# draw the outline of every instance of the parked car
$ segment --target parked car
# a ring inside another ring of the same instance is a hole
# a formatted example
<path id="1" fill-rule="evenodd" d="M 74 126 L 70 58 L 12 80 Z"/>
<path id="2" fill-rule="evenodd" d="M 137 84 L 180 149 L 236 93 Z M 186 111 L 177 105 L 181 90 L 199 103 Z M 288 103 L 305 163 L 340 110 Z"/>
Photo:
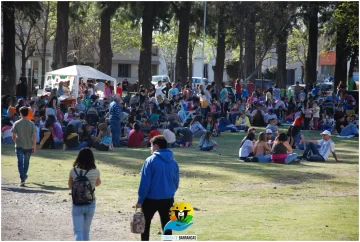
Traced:
<path id="1" fill-rule="evenodd" d="M 319 90 L 319 94 L 323 96 L 332 96 L 334 89 L 334 84 L 331 82 L 323 82 L 325 83 L 320 83 L 316 84 L 316 86 Z"/>
<path id="2" fill-rule="evenodd" d="M 203 78 L 203 79 L 200 77 L 192 77 L 192 88 L 197 88 L 195 87 L 199 84 L 204 86 L 205 89 L 209 84 L 211 84 L 208 80 L 207 78 Z"/>
<path id="3" fill-rule="evenodd" d="M 292 95 L 292 96 L 296 96 L 295 95 L 294 89 L 296 85 L 292 85 L 288 88 L 288 92 L 291 91 Z M 305 84 L 299 84 L 299 85 L 301 88 L 301 90 L 303 90 L 307 87 L 306 86 Z"/>
<path id="4" fill-rule="evenodd" d="M 151 83 L 155 85 L 157 85 L 159 81 L 162 81 L 162 85 L 165 86 L 166 86 L 167 83 L 171 81 L 170 80 L 169 76 L 163 75 L 160 75 L 156 76 L 152 76 L 152 80 Z"/>

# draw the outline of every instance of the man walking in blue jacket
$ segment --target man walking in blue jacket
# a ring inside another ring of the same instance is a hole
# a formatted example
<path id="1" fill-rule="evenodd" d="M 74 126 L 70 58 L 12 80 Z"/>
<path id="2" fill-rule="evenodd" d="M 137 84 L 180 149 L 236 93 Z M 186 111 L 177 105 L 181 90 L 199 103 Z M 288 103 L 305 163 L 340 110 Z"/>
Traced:
<path id="1" fill-rule="evenodd" d="M 141 179 L 138 194 L 138 200 L 135 208 L 142 208 L 145 219 L 145 230 L 141 237 L 141 241 L 149 241 L 149 238 L 151 221 L 155 213 L 158 212 L 160 216 L 162 228 L 163 229 L 170 219 L 169 211 L 174 202 L 174 197 L 179 185 L 179 168 L 177 163 L 173 156 L 173 152 L 169 149 L 167 149 L 167 142 L 164 136 L 160 135 L 150 139 L 152 155 L 146 159 L 141 171 Z M 163 232 L 166 235 L 171 235 L 172 231 L 168 230 Z"/>

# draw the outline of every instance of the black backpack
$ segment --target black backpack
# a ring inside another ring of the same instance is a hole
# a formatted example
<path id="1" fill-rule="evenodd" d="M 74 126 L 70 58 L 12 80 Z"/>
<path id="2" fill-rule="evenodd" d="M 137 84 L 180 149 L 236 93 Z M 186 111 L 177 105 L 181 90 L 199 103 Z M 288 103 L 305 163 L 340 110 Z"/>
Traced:
<path id="1" fill-rule="evenodd" d="M 94 199 L 94 193 L 95 189 L 92 189 L 92 186 L 89 180 L 86 176 L 88 172 L 87 170 L 83 176 L 83 171 L 80 171 L 80 176 L 77 172 L 75 168 L 74 167 L 74 171 L 77 176 L 74 181 L 72 187 L 72 196 L 73 204 L 76 205 L 87 205 L 92 203 Z"/>

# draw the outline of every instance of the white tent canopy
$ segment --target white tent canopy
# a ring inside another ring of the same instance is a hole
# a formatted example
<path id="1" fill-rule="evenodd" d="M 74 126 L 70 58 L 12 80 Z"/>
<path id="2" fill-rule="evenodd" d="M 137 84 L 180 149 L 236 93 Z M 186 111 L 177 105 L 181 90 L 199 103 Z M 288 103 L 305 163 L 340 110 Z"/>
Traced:
<path id="1" fill-rule="evenodd" d="M 77 99 L 79 88 L 79 82 L 80 78 L 85 79 L 83 80 L 92 79 L 108 80 L 113 82 L 114 92 L 116 91 L 117 80 L 116 79 L 89 66 L 78 65 L 71 66 L 56 70 L 46 73 L 45 80 L 45 84 L 44 93 L 46 88 L 51 87 L 52 89 L 57 87 L 59 81 L 70 81 L 70 90 L 74 90 L 74 95 Z"/>

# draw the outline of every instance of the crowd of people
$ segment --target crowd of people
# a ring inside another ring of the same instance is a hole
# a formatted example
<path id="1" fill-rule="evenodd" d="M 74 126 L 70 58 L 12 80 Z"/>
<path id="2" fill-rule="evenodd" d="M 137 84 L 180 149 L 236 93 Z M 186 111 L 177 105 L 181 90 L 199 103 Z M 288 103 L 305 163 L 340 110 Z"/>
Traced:
<path id="1" fill-rule="evenodd" d="M 109 83 L 105 83 L 103 99 L 99 99 L 91 83 L 82 87 L 75 105 L 67 105 L 59 101 L 65 90 L 56 90 L 52 96 L 45 95 L 28 100 L 18 95 L 16 99 L 9 96 L 2 96 L 2 144 L 15 144 L 21 185 L 25 187 L 31 154 L 36 153 L 37 143 L 40 149 L 80 150 L 69 176 L 68 187 L 72 189 L 73 203 L 72 212 L 75 240 L 88 240 L 91 222 L 96 206 L 94 188 L 101 184 L 100 173 L 95 164 L 95 160 L 91 148 L 102 151 L 109 151 L 121 146 L 134 147 L 151 147 L 152 155 L 145 161 L 141 171 L 141 177 L 136 208 L 142 208 L 145 218 L 145 229 L 141 236 L 142 240 L 149 240 L 150 223 L 154 213 L 159 212 L 163 228 L 169 220 L 168 212 L 174 201 L 174 196 L 179 184 L 179 168 L 169 148 L 182 147 L 187 148 L 192 146 L 194 138 L 199 138 L 198 148 L 200 152 L 216 151 L 219 145 L 213 137 L 219 136 L 223 132 L 244 132 L 245 136 L 240 143 L 239 152 L 239 160 L 247 162 L 269 162 L 281 164 L 294 164 L 303 161 L 327 161 L 331 152 L 336 162 L 341 162 L 335 152 L 335 145 L 330 136 L 336 134 L 343 136 L 358 136 L 356 100 L 350 95 L 342 90 L 330 96 L 321 96 L 316 88 L 301 89 L 298 82 L 293 93 L 281 94 L 281 90 L 276 86 L 263 91 L 258 87 L 252 90 L 236 81 L 234 100 L 230 95 L 229 90 L 222 82 L 222 90 L 217 90 L 214 84 L 205 86 L 199 85 L 192 89 L 191 85 L 167 84 L 164 88 L 161 82 L 147 90 L 143 85 L 138 92 L 130 93 L 124 87 L 119 83 L 114 94 Z M 321 131 L 322 138 L 318 140 L 305 139 L 303 130 Z M 77 198 L 76 191 L 82 187 L 87 187 L 88 193 L 80 191 Z M 256 136 L 255 125 L 265 130 Z M 281 132 L 278 126 L 288 126 L 287 133 Z M 304 150 L 302 155 L 295 153 L 293 149 Z M 164 231 L 166 235 L 172 231 Z M 83 186 L 75 184 L 88 184 Z"/>

